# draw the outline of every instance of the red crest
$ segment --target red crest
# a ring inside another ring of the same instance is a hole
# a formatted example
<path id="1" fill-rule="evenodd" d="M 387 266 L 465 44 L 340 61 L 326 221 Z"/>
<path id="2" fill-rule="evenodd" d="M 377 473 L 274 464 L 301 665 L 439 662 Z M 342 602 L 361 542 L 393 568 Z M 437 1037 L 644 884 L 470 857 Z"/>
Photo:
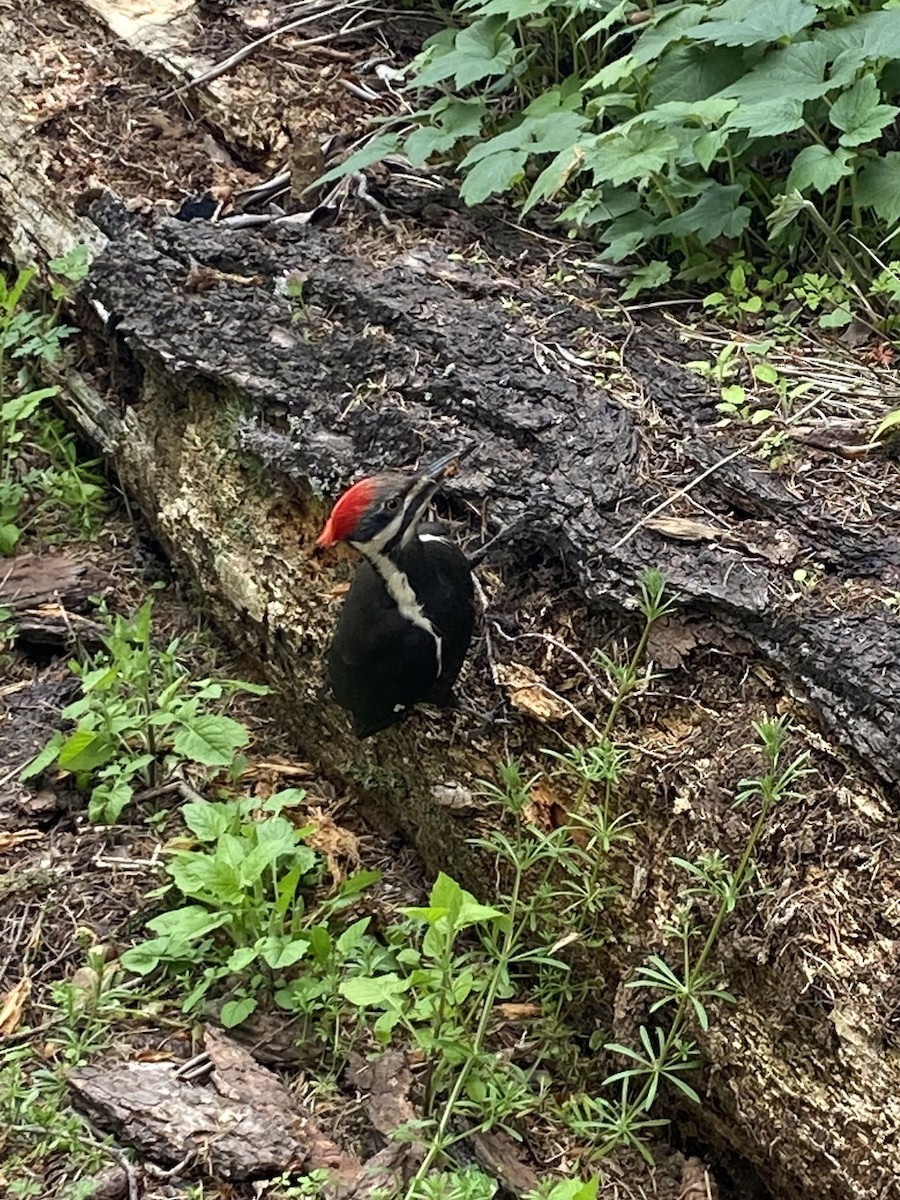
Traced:
<path id="1" fill-rule="evenodd" d="M 325 547 L 348 539 L 355 529 L 364 511 L 369 507 L 375 492 L 374 482 L 370 479 L 363 479 L 347 490 L 336 503 L 316 543 L 320 547 Z"/>

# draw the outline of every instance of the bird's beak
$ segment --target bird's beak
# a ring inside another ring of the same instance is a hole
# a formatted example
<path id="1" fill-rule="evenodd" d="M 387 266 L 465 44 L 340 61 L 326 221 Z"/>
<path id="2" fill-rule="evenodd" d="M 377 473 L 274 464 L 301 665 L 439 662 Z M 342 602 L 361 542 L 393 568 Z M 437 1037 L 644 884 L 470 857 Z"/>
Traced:
<path id="1" fill-rule="evenodd" d="M 444 478 L 453 473 L 449 470 L 461 459 L 470 453 L 474 446 L 474 442 L 460 450 L 456 450 L 441 457 L 428 466 L 423 472 L 424 476 L 435 483 L 440 483 Z"/>

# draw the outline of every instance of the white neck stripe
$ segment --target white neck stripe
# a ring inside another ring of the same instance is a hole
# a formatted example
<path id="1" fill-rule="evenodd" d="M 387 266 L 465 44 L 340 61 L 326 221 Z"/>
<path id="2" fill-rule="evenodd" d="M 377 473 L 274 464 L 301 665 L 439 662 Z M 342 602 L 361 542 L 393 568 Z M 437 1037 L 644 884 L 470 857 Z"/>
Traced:
<path id="1" fill-rule="evenodd" d="M 436 658 L 436 679 L 440 677 L 442 670 L 442 639 L 425 613 L 407 576 L 386 556 L 371 549 L 371 543 L 366 556 L 383 581 L 389 594 L 404 618 L 427 633 L 434 639 Z"/>

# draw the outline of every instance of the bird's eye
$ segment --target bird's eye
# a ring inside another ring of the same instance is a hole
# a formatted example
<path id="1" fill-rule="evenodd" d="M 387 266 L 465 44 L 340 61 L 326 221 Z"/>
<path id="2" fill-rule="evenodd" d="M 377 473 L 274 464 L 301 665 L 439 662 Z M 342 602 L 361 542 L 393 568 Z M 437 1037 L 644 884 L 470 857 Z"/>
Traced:
<path id="1" fill-rule="evenodd" d="M 385 501 L 383 508 L 387 511 L 394 512 L 399 508 L 400 502 L 399 497 L 392 497 Z"/>

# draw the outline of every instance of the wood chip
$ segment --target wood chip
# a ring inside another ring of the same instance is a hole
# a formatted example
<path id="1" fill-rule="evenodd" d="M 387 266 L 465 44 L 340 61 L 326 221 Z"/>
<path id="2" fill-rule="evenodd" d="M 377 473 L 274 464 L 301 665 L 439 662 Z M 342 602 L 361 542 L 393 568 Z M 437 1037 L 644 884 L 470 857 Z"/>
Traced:
<path id="1" fill-rule="evenodd" d="M 16 831 L 0 831 L 0 851 L 13 849 L 22 844 L 28 842 L 42 839 L 45 835 L 41 830 L 35 829 L 25 829 Z"/>
<path id="2" fill-rule="evenodd" d="M 723 539 L 730 538 L 729 530 L 693 519 L 669 516 L 660 516 L 648 519 L 645 523 L 646 527 L 673 539 L 691 541 Z"/>
<path id="3" fill-rule="evenodd" d="M 551 786 L 546 781 L 540 781 L 531 788 L 529 801 L 523 807 L 522 814 L 526 821 L 544 832 L 549 832 L 561 827 L 567 820 L 567 812 L 560 798 Z"/>
<path id="4" fill-rule="evenodd" d="M 417 1114 L 409 1098 L 413 1080 L 405 1050 L 390 1049 L 371 1062 L 357 1054 L 352 1055 L 347 1070 L 348 1080 L 362 1092 L 366 1094 L 363 1103 L 373 1127 L 384 1136 L 389 1137 L 401 1126 L 416 1119 Z"/>
<path id="5" fill-rule="evenodd" d="M 506 664 L 497 664 L 495 668 L 495 677 L 497 682 L 508 690 L 512 705 L 526 714 L 544 722 L 560 721 L 569 716 L 569 709 L 530 667 L 514 662 Z"/>
<path id="6" fill-rule="evenodd" d="M 26 975 L 6 993 L 0 1006 L 0 1035 L 7 1036 L 15 1032 L 20 1024 L 31 989 L 31 978 Z"/>
<path id="7" fill-rule="evenodd" d="M 678 1200 L 718 1200 L 719 1191 L 715 1181 L 701 1160 L 695 1157 L 689 1157 L 684 1162 Z"/>
<path id="8" fill-rule="evenodd" d="M 506 1020 L 519 1022 L 540 1016 L 542 1011 L 540 1005 L 526 1002 L 508 1002 L 497 1005 L 497 1010 Z"/>

